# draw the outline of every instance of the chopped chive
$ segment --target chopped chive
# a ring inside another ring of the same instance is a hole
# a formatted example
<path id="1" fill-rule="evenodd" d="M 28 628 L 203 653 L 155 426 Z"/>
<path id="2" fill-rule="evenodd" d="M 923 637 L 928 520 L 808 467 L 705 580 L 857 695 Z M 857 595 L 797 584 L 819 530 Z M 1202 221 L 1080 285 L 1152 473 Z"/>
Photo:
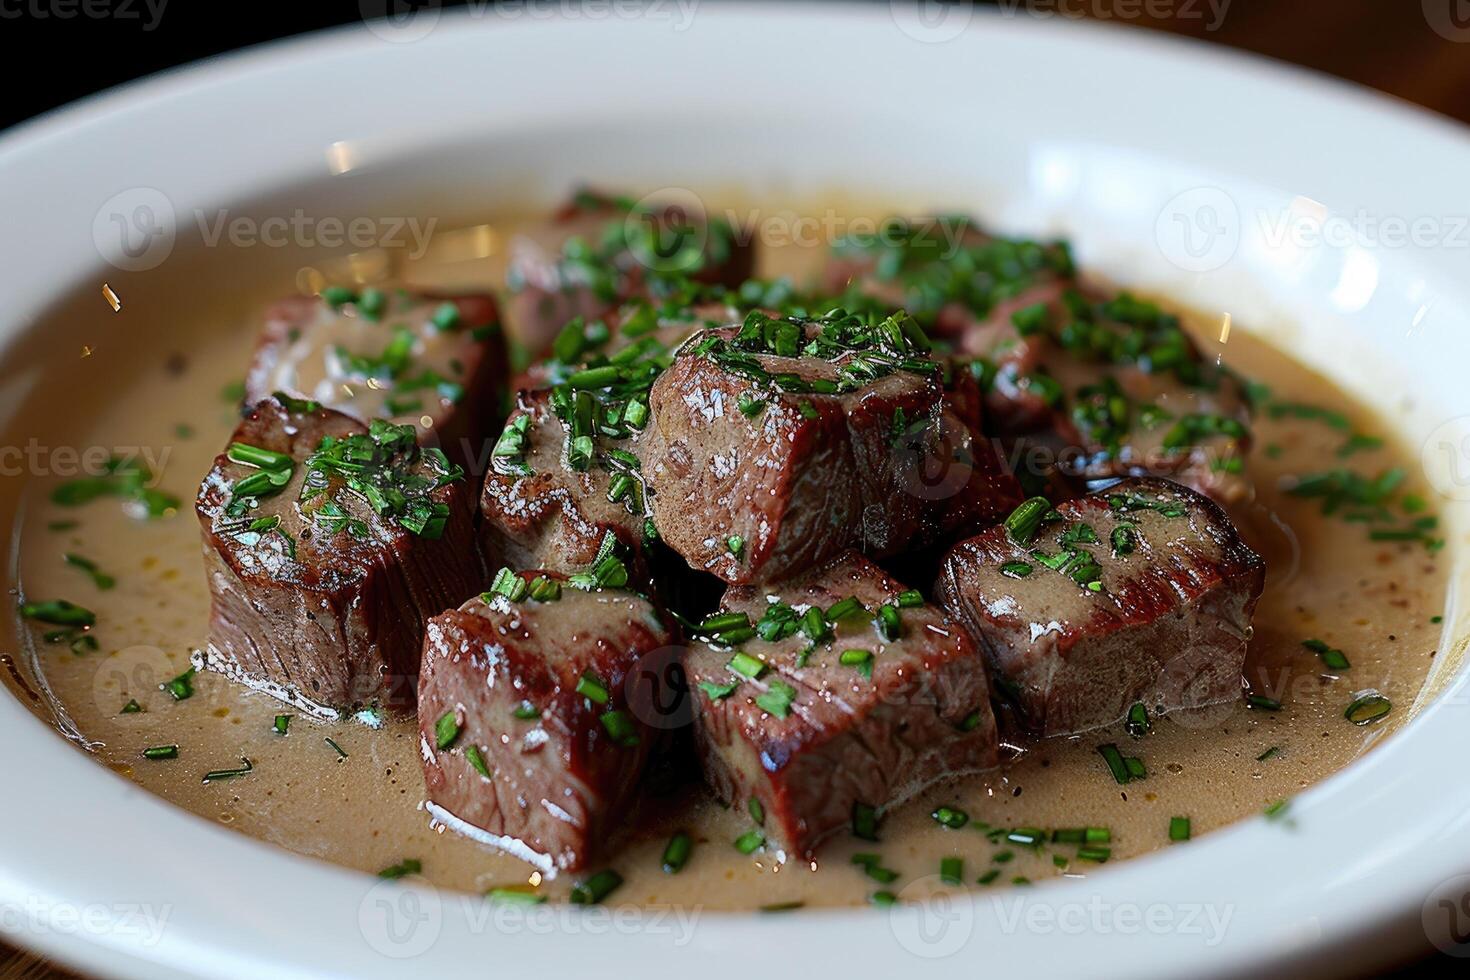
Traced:
<path id="1" fill-rule="evenodd" d="M 622 876 L 614 870 L 608 869 L 595 874 L 574 886 L 569 897 L 572 904 L 596 904 L 601 902 L 624 882 Z"/>
<path id="2" fill-rule="evenodd" d="M 877 813 L 875 808 L 867 804 L 858 802 L 853 804 L 852 813 L 852 834 L 860 839 L 877 842 Z"/>
<path id="3" fill-rule="evenodd" d="M 454 303 L 447 301 L 437 307 L 429 320 L 438 331 L 444 332 L 454 329 L 460 324 L 461 316 L 458 306 Z"/>
<path id="4" fill-rule="evenodd" d="M 1029 576 L 1033 570 L 1033 566 L 1023 561 L 1009 561 L 1004 563 L 1000 566 L 1000 570 L 1005 576 L 1015 578 L 1023 578 Z"/>
<path id="5" fill-rule="evenodd" d="M 625 747 L 637 745 L 640 741 L 636 726 L 632 718 L 627 712 L 620 710 L 612 710 L 600 714 L 600 720 L 604 728 L 615 744 Z"/>
<path id="6" fill-rule="evenodd" d="M 741 559 L 743 555 L 745 545 L 743 537 L 739 535 L 731 535 L 725 540 L 729 551 L 737 560 Z"/>
<path id="7" fill-rule="evenodd" d="M 119 714 L 126 714 L 141 713 L 143 710 L 142 706 L 134 699 L 123 706 Z"/>
<path id="8" fill-rule="evenodd" d="M 377 877 L 388 880 L 397 880 L 412 875 L 416 875 L 422 873 L 422 862 L 417 859 L 404 859 L 399 863 L 385 868 L 378 872 Z"/>
<path id="9" fill-rule="evenodd" d="M 976 883 L 983 886 L 992 884 L 998 878 L 1000 873 L 999 869 L 991 869 L 976 879 Z"/>
<path id="10" fill-rule="evenodd" d="M 719 701 L 733 693 L 739 686 L 741 682 L 737 680 L 726 684 L 720 684 L 709 681 L 701 681 L 698 686 L 704 691 L 711 701 Z"/>
<path id="11" fill-rule="evenodd" d="M 1263 813 L 1266 818 L 1272 820 L 1278 820 L 1284 818 L 1289 809 L 1290 801 L 1287 797 L 1270 802 L 1264 809 Z"/>
<path id="12" fill-rule="evenodd" d="M 466 761 L 483 777 L 487 779 L 491 778 L 490 771 L 481 751 L 478 746 L 472 744 L 467 746 L 463 751 Z"/>
<path id="13" fill-rule="evenodd" d="M 1128 734 L 1136 738 L 1140 738 L 1148 734 L 1151 729 L 1151 724 L 1147 708 L 1141 701 L 1133 705 L 1129 710 L 1127 718 L 1126 727 Z"/>
<path id="14" fill-rule="evenodd" d="M 95 562 L 76 554 L 66 552 L 63 556 L 63 561 L 67 564 L 80 569 L 89 575 L 98 589 L 103 591 L 112 589 L 117 581 L 111 576 L 101 572 Z"/>
<path id="15" fill-rule="evenodd" d="M 1046 840 L 1046 833 L 1038 829 L 1031 829 L 1021 828 L 1008 831 L 1003 838 L 1007 841 L 1022 846 L 1038 847 Z"/>
<path id="16" fill-rule="evenodd" d="M 1377 722 L 1390 713 L 1392 705 L 1389 699 L 1374 689 L 1366 689 L 1356 693 L 1353 700 L 1344 711 L 1344 717 L 1356 725 L 1363 726 Z"/>
<path id="17" fill-rule="evenodd" d="M 513 602 L 518 602 L 525 598 L 531 589 L 529 583 L 508 567 L 501 567 L 497 572 L 491 584 L 491 593 L 501 595 Z"/>
<path id="18" fill-rule="evenodd" d="M 1170 818 L 1169 831 L 1169 840 L 1175 842 L 1188 841 L 1191 837 L 1191 821 L 1189 817 L 1178 816 Z"/>
<path id="19" fill-rule="evenodd" d="M 686 832 L 681 830 L 673 835 L 668 842 L 662 854 L 661 863 L 662 870 L 667 874 L 676 874 L 685 867 L 692 851 L 693 842 L 691 836 Z"/>
<path id="20" fill-rule="evenodd" d="M 896 895 L 890 891 L 886 890 L 879 890 L 874 892 L 869 896 L 869 900 L 872 905 L 879 907 L 890 907 L 897 903 L 898 900 Z"/>
<path id="21" fill-rule="evenodd" d="M 348 758 L 348 754 L 332 737 L 325 737 L 324 740 L 338 755 L 340 760 Z"/>
<path id="22" fill-rule="evenodd" d="M 1101 847 L 1082 847 L 1077 852 L 1077 856 L 1079 860 L 1084 860 L 1097 863 L 1105 863 L 1111 855 L 1111 848 Z"/>
<path id="23" fill-rule="evenodd" d="M 851 858 L 850 863 L 862 867 L 866 875 L 871 879 L 881 884 L 888 884 L 900 877 L 898 872 L 882 866 L 880 855 L 872 853 L 856 853 Z"/>
<path id="24" fill-rule="evenodd" d="M 580 677 L 574 691 L 596 704 L 603 705 L 609 703 L 610 695 L 607 687 L 601 680 L 588 671 Z"/>
<path id="25" fill-rule="evenodd" d="M 826 619 L 830 622 L 835 624 L 855 615 L 866 612 L 866 608 L 862 602 L 852 595 L 833 604 L 826 612 Z"/>
<path id="26" fill-rule="evenodd" d="M 25 618 L 53 625 L 87 628 L 95 625 L 96 617 L 92 611 L 63 599 L 24 603 L 20 608 L 21 615 Z"/>
<path id="27" fill-rule="evenodd" d="M 206 784 L 246 775 L 253 771 L 253 765 L 249 759 L 242 757 L 240 768 L 216 770 L 207 773 L 203 778 L 202 782 Z"/>
<path id="28" fill-rule="evenodd" d="M 940 806 L 931 812 L 931 818 L 936 822 L 949 829 L 960 829 L 969 822 L 969 815 L 963 810 L 946 806 Z"/>
<path id="29" fill-rule="evenodd" d="M 1278 700 L 1261 695 L 1253 694 L 1249 694 L 1246 699 L 1248 706 L 1252 708 L 1274 712 L 1282 710 L 1282 703 Z"/>
<path id="30" fill-rule="evenodd" d="M 192 682 L 197 670 L 192 666 L 181 674 L 161 685 L 160 689 L 167 691 L 175 701 L 182 701 L 191 698 L 194 693 Z"/>
<path id="31" fill-rule="evenodd" d="M 897 606 L 901 608 L 912 608 L 924 606 L 924 599 L 922 594 L 917 590 L 910 590 L 902 591 L 895 599 Z"/>
<path id="32" fill-rule="evenodd" d="M 514 718 L 521 720 L 533 720 L 539 718 L 541 714 L 540 710 L 532 703 L 528 700 L 521 700 L 514 708 L 512 712 Z"/>
<path id="33" fill-rule="evenodd" d="M 765 664 L 761 660 L 742 651 L 735 653 L 727 664 L 729 670 L 749 680 L 756 680 L 765 671 Z"/>
<path id="34" fill-rule="evenodd" d="M 1014 509 L 1004 522 L 1004 526 L 1011 539 L 1022 545 L 1029 545 L 1036 535 L 1044 518 L 1051 510 L 1051 502 L 1044 497 L 1037 496 L 1028 499 Z"/>
<path id="35" fill-rule="evenodd" d="M 176 745 L 164 745 L 144 749 L 142 755 L 149 760 L 169 760 L 177 758 L 179 753 L 179 747 Z"/>
<path id="36" fill-rule="evenodd" d="M 547 896 L 543 894 L 538 894 L 523 887 L 500 887 L 493 888 L 486 892 L 486 897 L 493 901 L 508 904 L 529 905 L 544 904 L 547 900 Z"/>
<path id="37" fill-rule="evenodd" d="M 284 714 L 274 716 L 273 731 L 277 734 L 283 736 L 289 734 L 289 728 L 292 716 Z"/>
<path id="38" fill-rule="evenodd" d="M 1330 670 L 1345 670 L 1351 667 L 1349 660 L 1341 650 L 1332 647 L 1320 639 L 1309 639 L 1302 641 L 1302 646 L 1318 655 L 1324 666 Z"/>
<path id="39" fill-rule="evenodd" d="M 749 395 L 741 395 L 737 402 L 738 409 L 746 418 L 752 418 L 761 414 L 766 406 L 766 401 Z"/>
<path id="40" fill-rule="evenodd" d="M 1281 746 L 1272 746 L 1256 757 L 1256 761 L 1263 762 L 1280 754 L 1281 750 Z"/>
<path id="41" fill-rule="evenodd" d="M 893 642 L 899 639 L 903 632 L 900 612 L 897 606 L 885 604 L 879 608 L 875 624 L 880 635 L 886 642 Z"/>
<path id="42" fill-rule="evenodd" d="M 839 663 L 844 666 L 861 667 L 870 664 L 873 656 L 870 650 L 855 648 L 843 650 L 839 655 Z"/>
<path id="43" fill-rule="evenodd" d="M 748 803 L 748 810 L 753 820 L 759 825 L 764 825 L 765 819 L 765 811 L 759 799 L 755 797 L 751 797 Z"/>
<path id="44" fill-rule="evenodd" d="M 945 884 L 954 885 L 959 885 L 963 883 L 963 859 L 959 857 L 943 857 L 940 863 L 940 878 Z"/>
<path id="45" fill-rule="evenodd" d="M 457 719 L 455 711 L 452 709 L 447 711 L 439 717 L 435 725 L 435 735 L 436 745 L 439 750 L 445 750 L 451 747 L 457 740 L 461 732 L 461 727 Z"/>
<path id="46" fill-rule="evenodd" d="M 768 904 L 759 906 L 760 913 L 778 913 L 795 910 L 804 907 L 805 903 L 799 900 L 788 901 Z"/>
<path id="47" fill-rule="evenodd" d="M 749 855 L 762 847 L 766 843 L 763 833 L 758 830 L 751 830 L 743 834 L 734 841 L 734 846 L 742 855 Z"/>

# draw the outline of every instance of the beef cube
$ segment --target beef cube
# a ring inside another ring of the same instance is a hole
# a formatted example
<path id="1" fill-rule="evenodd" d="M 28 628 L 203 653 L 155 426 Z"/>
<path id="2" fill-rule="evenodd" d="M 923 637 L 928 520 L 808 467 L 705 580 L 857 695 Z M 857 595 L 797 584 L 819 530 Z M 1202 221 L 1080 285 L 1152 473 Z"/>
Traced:
<path id="1" fill-rule="evenodd" d="M 656 608 L 635 593 L 609 589 L 581 590 L 556 573 L 501 571 L 492 591 L 430 619 L 425 637 L 419 692 L 421 747 L 428 797 L 439 820 L 529 861 L 545 872 L 581 868 L 605 849 L 608 838 L 627 823 L 637 781 L 660 731 L 646 723 L 653 717 L 630 678 L 641 658 L 672 643 L 670 630 Z"/>
<path id="2" fill-rule="evenodd" d="M 633 299 L 602 317 L 589 322 L 579 318 L 569 322 L 558 332 L 546 359 L 536 361 L 512 381 L 512 390 L 521 391 L 555 386 L 576 370 L 624 360 L 638 352 L 670 352 L 699 329 L 739 321 L 740 313 L 728 304 L 696 298 L 694 302 L 668 301 L 656 304 L 644 299 Z"/>
<path id="3" fill-rule="evenodd" d="M 670 368 L 655 380 L 650 396 L 651 420 L 637 447 L 659 536 L 693 566 L 736 584 L 778 580 L 855 547 L 881 558 L 936 542 L 994 523 L 1020 501 L 1018 486 L 987 441 L 955 414 L 939 365 L 927 356 L 924 336 L 901 314 L 876 324 L 841 312 L 819 320 L 775 319 L 756 311 L 740 327 L 705 332 L 683 345 Z"/>
<path id="4" fill-rule="evenodd" d="M 566 573 L 578 572 L 594 563 L 610 533 L 630 556 L 636 574 L 642 571 L 641 555 L 646 536 L 645 497 L 636 458 L 626 450 L 585 453 L 579 469 L 573 466 L 570 427 L 555 413 L 550 390 L 523 391 L 495 451 L 480 495 L 482 546 L 490 564 L 525 568 L 541 568 Z"/>
<path id="5" fill-rule="evenodd" d="M 285 397 L 262 401 L 245 417 L 203 481 L 196 501 L 212 603 L 208 649 L 200 656 L 201 665 L 323 716 L 336 717 L 363 706 L 411 709 L 426 618 L 478 591 L 484 577 L 475 541 L 470 490 L 462 472 L 437 450 L 417 447 L 412 428 L 377 420 L 367 425 L 338 411 Z"/>
<path id="6" fill-rule="evenodd" d="M 1249 413 L 1242 386 L 1233 375 L 1206 360 L 1175 317 L 1133 297 L 1079 284 L 1066 244 L 998 238 L 966 219 L 895 220 L 879 234 L 846 238 L 835 247 L 826 282 L 851 305 L 867 301 L 889 309 L 903 307 L 937 335 L 949 340 L 983 383 L 987 431 L 1005 438 L 1024 436 L 1061 450 L 1055 464 L 1064 475 L 1093 484 L 1126 476 L 1166 476 L 1229 504 L 1249 497 L 1252 488 L 1243 475 L 1243 460 L 1250 446 Z"/>
<path id="7" fill-rule="evenodd" d="M 559 212 L 552 227 L 534 236 L 523 235 L 513 239 L 507 279 L 512 293 L 507 311 L 512 333 L 523 346 L 536 353 L 545 350 L 565 324 L 578 316 L 589 322 L 603 317 L 627 299 L 640 296 L 660 299 L 679 289 L 686 279 L 709 285 L 739 286 L 751 273 L 754 254 L 747 237 L 722 218 L 708 216 L 674 204 L 652 206 L 624 198 L 583 191 Z"/>
<path id="8" fill-rule="evenodd" d="M 965 345 L 986 383 L 987 418 L 1002 436 L 1025 436 L 1058 446 L 1057 467 L 1069 476 L 1094 483 L 1129 476 L 1165 476 L 1229 504 L 1249 497 L 1251 487 L 1243 475 L 1243 461 L 1250 444 L 1250 411 L 1242 384 L 1233 374 L 1205 360 L 1176 317 L 1131 296 L 1070 288 L 1041 297 L 1034 304 L 1012 310 L 1007 321 L 989 318 L 967 331 Z"/>
<path id="9" fill-rule="evenodd" d="M 964 632 L 933 606 L 853 552 L 775 588 L 731 587 L 719 613 L 700 625 L 711 641 L 690 645 L 685 669 L 695 705 L 695 735 L 708 781 L 722 801 L 764 815 L 763 833 L 791 857 L 809 858 L 823 839 L 850 826 L 855 817 L 886 812 L 942 780 L 992 768 L 998 762 L 998 743 L 983 658 Z"/>
<path id="10" fill-rule="evenodd" d="M 1051 510 L 1044 500 L 1028 501 L 1010 520 L 956 546 L 947 559 L 937 587 L 937 597 L 984 651 L 996 685 L 1014 701 L 1031 727 L 1045 736 L 1085 731 L 1119 721 L 1136 702 L 1158 713 L 1239 698 L 1252 614 L 1265 582 L 1263 561 L 1242 542 L 1226 515 L 1213 501 L 1178 484 L 1158 479 L 1129 479 L 1092 495 L 1068 501 Z"/>
<path id="11" fill-rule="evenodd" d="M 485 441 L 497 431 L 506 411 L 507 354 L 496 303 L 490 295 L 436 296 L 373 288 L 354 290 L 333 286 L 317 297 L 292 297 L 271 306 L 246 377 L 245 404 L 253 405 L 279 391 L 298 398 L 314 400 L 366 422 L 378 417 L 420 428 L 420 442 L 441 447 L 453 461 L 478 473 L 485 456 Z"/>
<path id="12" fill-rule="evenodd" d="M 1066 243 L 1001 238 L 965 216 L 940 216 L 890 220 L 875 234 L 849 236 L 835 243 L 824 274 L 824 287 L 850 308 L 904 309 L 937 336 L 953 342 L 963 350 L 977 320 L 1007 322 L 1010 312 L 1053 292 L 1073 278 L 1074 268 Z"/>

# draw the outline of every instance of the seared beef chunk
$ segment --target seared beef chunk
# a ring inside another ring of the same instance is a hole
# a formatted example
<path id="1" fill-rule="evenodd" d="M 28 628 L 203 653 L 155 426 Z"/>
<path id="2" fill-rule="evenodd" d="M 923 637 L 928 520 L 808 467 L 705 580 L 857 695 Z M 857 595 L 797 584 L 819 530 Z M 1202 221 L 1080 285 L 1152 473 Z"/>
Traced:
<path id="1" fill-rule="evenodd" d="M 978 355 L 970 367 L 988 388 L 987 413 L 998 432 L 1056 446 L 1058 469 L 1079 480 L 1096 481 L 1131 475 L 1166 476 L 1227 503 L 1245 498 L 1251 490 L 1242 472 L 1250 441 L 1250 411 L 1243 387 L 1233 374 L 1205 360 L 1176 317 L 1125 293 L 1105 298 L 1095 292 L 1070 289 L 1011 313 L 1007 320 L 987 319 L 966 335 L 966 348 Z"/>
<path id="2" fill-rule="evenodd" d="M 960 364 L 969 368 L 986 391 L 986 426 L 992 433 L 1055 448 L 1061 473 L 1087 482 L 1133 475 L 1168 476 L 1227 503 L 1249 496 L 1250 486 L 1241 473 L 1249 442 L 1249 412 L 1242 386 L 1234 376 L 1205 360 L 1174 316 L 1126 294 L 1111 295 L 1079 285 L 1065 245 L 996 238 L 962 217 L 893 223 L 876 234 L 839 241 L 827 270 L 828 286 L 849 303 L 904 309 L 954 345 Z"/>
<path id="3" fill-rule="evenodd" d="M 628 301 L 601 318 L 588 321 L 579 317 L 568 322 L 557 334 L 546 359 L 537 361 L 514 380 L 514 390 L 521 391 L 563 384 L 577 371 L 590 367 L 625 363 L 628 359 L 670 352 L 699 329 L 737 321 L 740 315 L 735 308 L 690 290 L 656 303 L 641 298 Z"/>
<path id="4" fill-rule="evenodd" d="M 1163 479 L 1129 479 L 1098 493 L 1051 507 L 1040 497 L 1026 502 L 1006 522 L 954 547 L 937 586 L 939 600 L 984 649 L 996 686 L 1009 694 L 1034 729 L 1045 736 L 1082 731 L 1117 722 L 1139 701 L 1156 713 L 1239 698 L 1252 613 L 1264 583 L 1264 563 L 1242 542 L 1224 512 L 1208 498 Z"/>
<path id="5" fill-rule="evenodd" d="M 478 472 L 484 461 L 487 438 L 492 438 L 506 412 L 506 349 L 494 298 L 477 294 L 442 297 L 373 288 L 355 290 L 331 286 L 318 297 L 292 297 L 271 307 L 246 378 L 246 403 L 252 405 L 280 390 L 297 398 L 313 399 L 365 422 L 378 418 L 424 427 L 420 439 L 441 446 L 453 460 Z"/>
<path id="6" fill-rule="evenodd" d="M 824 276 L 825 288 L 850 308 L 904 309 L 938 337 L 961 344 L 977 318 L 1008 319 L 1010 311 L 1052 294 L 1075 273 L 1066 243 L 1007 239 L 995 236 L 964 216 L 939 216 L 930 218 L 892 219 L 875 233 L 849 236 L 835 243 Z"/>
<path id="7" fill-rule="evenodd" d="M 475 593 L 484 580 L 474 538 L 471 494 L 462 473 L 437 450 L 417 447 L 412 428 L 377 420 L 367 424 L 317 404 L 284 398 L 261 401 L 245 418 L 201 485 L 196 506 L 203 530 L 205 563 L 212 597 L 210 639 L 202 665 L 316 712 L 333 716 L 368 704 L 401 709 L 412 707 L 424 622 L 430 615 Z"/>
<path id="8" fill-rule="evenodd" d="M 659 536 L 694 566 L 734 583 L 778 580 L 855 547 L 872 556 L 888 556 L 995 522 L 1019 501 L 1019 489 L 986 440 L 956 415 L 946 394 L 941 366 L 927 356 L 928 342 L 910 320 L 898 314 L 880 322 L 836 311 L 821 320 L 774 319 L 756 311 L 740 327 L 708 331 L 688 341 L 651 389 L 652 420 L 637 444 Z"/>
<path id="9" fill-rule="evenodd" d="M 557 415 L 551 390 L 524 391 L 494 452 L 480 499 L 484 550 L 490 563 L 550 569 L 570 573 L 592 565 L 610 532 L 630 555 L 640 556 L 647 536 L 644 495 L 637 459 L 625 449 L 578 450 L 570 425 Z M 642 571 L 642 562 L 635 558 L 635 570 Z"/>
<path id="10" fill-rule="evenodd" d="M 497 576 L 492 591 L 432 618 L 427 627 L 419 689 L 419 719 L 426 786 L 430 801 L 470 830 L 547 871 L 582 868 L 627 821 L 636 783 L 658 732 L 647 725 L 650 706 L 633 701 L 644 688 L 630 679 L 641 657 L 673 642 L 669 630 L 653 605 L 634 593 L 609 589 L 582 590 L 562 576 L 545 572 L 513 573 L 506 568 Z"/>
<path id="11" fill-rule="evenodd" d="M 685 660 L 695 704 L 695 731 L 707 778 L 721 800 L 764 816 L 762 833 L 793 857 L 809 857 L 825 837 L 894 807 L 941 779 L 988 769 L 997 764 L 998 748 L 983 658 L 961 628 L 861 557 L 850 553 L 776 588 L 731 587 L 720 612 L 700 625 L 711 642 L 692 646 Z"/>
<path id="12" fill-rule="evenodd" d="M 522 236 L 513 241 L 508 280 L 512 293 L 508 313 L 514 335 L 525 347 L 538 353 L 546 348 L 564 325 L 578 316 L 589 322 L 603 317 L 627 299 L 640 296 L 661 300 L 684 286 L 687 281 L 736 287 L 750 275 L 754 253 L 725 219 L 689 213 L 681 207 L 640 204 L 628 198 L 582 192 L 558 214 L 555 224 L 537 237 Z"/>

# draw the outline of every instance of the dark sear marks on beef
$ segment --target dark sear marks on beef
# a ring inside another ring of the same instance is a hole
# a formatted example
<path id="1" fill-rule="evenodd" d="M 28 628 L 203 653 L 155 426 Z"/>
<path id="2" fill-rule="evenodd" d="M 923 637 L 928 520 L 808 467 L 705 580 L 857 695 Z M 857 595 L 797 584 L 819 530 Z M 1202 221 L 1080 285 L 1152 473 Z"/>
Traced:
<path id="1" fill-rule="evenodd" d="M 672 633 L 652 603 L 634 593 L 612 589 L 580 589 L 564 576 L 546 572 L 513 573 L 506 568 L 497 576 L 491 591 L 430 619 L 424 641 L 423 668 L 419 683 L 419 723 L 428 797 L 441 814 L 544 870 L 584 868 L 628 822 L 640 773 L 661 732 L 646 725 L 650 709 L 629 701 L 640 688 L 629 680 L 641 657 L 672 643 Z"/>
<path id="2" fill-rule="evenodd" d="M 506 346 L 495 298 L 486 294 L 438 296 L 391 288 L 326 287 L 319 297 L 301 296 L 281 300 L 269 309 L 246 379 L 245 404 L 252 405 L 278 391 L 334 408 L 365 422 L 379 417 L 421 428 L 420 440 L 440 446 L 453 460 L 477 473 L 483 468 L 487 439 L 492 437 L 505 413 Z"/>
<path id="3" fill-rule="evenodd" d="M 835 247 L 827 278 L 849 303 L 876 298 L 906 307 L 956 348 L 956 369 L 969 369 L 985 390 L 989 431 L 1054 453 L 1059 471 L 1084 481 L 1147 475 L 1170 477 L 1227 503 L 1250 496 L 1242 465 L 1250 444 L 1250 412 L 1243 385 L 1232 374 L 1206 361 L 1174 316 L 1125 293 L 1107 294 L 1079 283 L 1065 245 L 995 239 L 964 218 L 897 224 L 885 234 L 845 240 Z"/>
<path id="4" fill-rule="evenodd" d="M 412 428 L 375 420 L 369 425 L 317 404 L 282 396 L 260 402 L 244 419 L 200 487 L 196 507 L 203 531 L 205 564 L 211 592 L 210 640 L 201 665 L 319 713 L 338 714 L 366 706 L 411 709 L 425 620 L 482 587 L 483 571 L 473 531 L 470 492 L 463 473 L 436 450 L 417 447 Z"/>
<path id="5" fill-rule="evenodd" d="M 1054 735 L 1088 730 L 1117 722 L 1139 701 L 1154 713 L 1239 699 L 1252 614 L 1265 582 L 1263 561 L 1242 542 L 1224 512 L 1210 500 L 1175 483 L 1154 479 L 1129 479 L 1094 494 L 1051 507 L 1043 498 L 1028 501 L 1006 522 L 954 547 L 936 588 L 939 600 L 984 649 L 993 679 L 1039 734 Z"/>
<path id="6" fill-rule="evenodd" d="M 887 556 L 994 522 L 1019 501 L 1019 488 L 990 445 L 952 410 L 941 366 L 928 356 L 929 342 L 910 320 L 900 314 L 878 321 L 837 311 L 823 319 L 773 318 L 756 311 L 741 326 L 708 331 L 686 343 L 650 391 L 651 422 L 638 447 L 659 535 L 693 566 L 735 583 L 777 580 L 856 547 L 873 556 Z"/>
<path id="7" fill-rule="evenodd" d="M 719 799 L 760 816 L 762 837 L 791 857 L 808 858 L 824 838 L 854 825 L 860 832 L 882 813 L 941 780 L 987 769 L 997 764 L 997 739 L 983 659 L 965 633 L 934 607 L 858 555 L 849 553 L 775 588 L 731 587 L 718 613 L 700 625 L 709 642 L 691 646 L 685 662 L 695 704 L 695 732 L 707 779 Z"/>
<path id="8" fill-rule="evenodd" d="M 641 296 L 660 301 L 694 283 L 738 287 L 750 274 L 754 256 L 746 235 L 721 218 L 692 214 L 676 204 L 648 204 L 625 197 L 582 190 L 540 235 L 515 238 L 507 277 L 511 293 L 507 312 L 515 335 L 531 352 L 540 353 L 567 323 L 579 317 L 588 322 L 602 318 L 626 300 Z"/>

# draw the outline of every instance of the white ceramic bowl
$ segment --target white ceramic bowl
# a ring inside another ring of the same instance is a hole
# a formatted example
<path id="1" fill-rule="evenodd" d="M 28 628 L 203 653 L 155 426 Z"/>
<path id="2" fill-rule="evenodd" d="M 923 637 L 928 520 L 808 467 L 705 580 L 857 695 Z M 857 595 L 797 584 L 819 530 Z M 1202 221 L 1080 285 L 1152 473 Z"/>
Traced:
<path id="1" fill-rule="evenodd" d="M 1276 341 L 1379 407 L 1424 449 L 1460 568 L 1470 490 L 1456 469 L 1470 407 L 1470 282 L 1463 202 L 1470 147 L 1464 131 L 1424 112 L 1302 72 L 1140 32 L 954 11 L 925 17 L 906 7 L 664 5 L 636 18 L 615 4 L 548 20 L 548 5 L 361 27 L 280 43 L 125 87 L 19 128 L 0 141 L 0 192 L 8 225 L 0 271 L 0 336 L 9 344 L 64 290 L 103 278 L 107 214 L 159 190 L 177 214 L 246 202 L 311 199 L 325 214 L 422 213 L 464 194 L 489 202 L 545 201 L 585 177 L 608 185 L 718 187 L 794 197 L 850 188 L 976 211 L 1011 227 L 1072 234 L 1085 262 L 1121 280 L 1232 313 L 1239 328 L 1273 329 Z M 1462 658 L 1467 617 L 1452 603 L 1431 689 L 1400 734 L 1294 803 L 1294 830 L 1257 819 L 1079 882 L 1059 881 L 929 908 L 779 916 L 558 914 L 556 931 L 490 913 L 479 899 L 384 884 L 275 849 L 190 816 L 99 767 L 2 694 L 0 732 L 10 804 L 0 809 L 0 930 L 84 970 L 135 977 L 459 974 L 749 977 L 770 972 L 893 977 L 921 970 L 1024 976 L 1046 973 L 1145 976 L 1372 965 L 1447 935 L 1437 887 L 1470 869 L 1470 784 L 1462 776 L 1470 723 Z M 1329 246 L 1282 242 L 1269 216 L 1344 217 L 1353 234 Z M 1386 230 L 1394 221 L 1429 230 L 1406 243 Z M 168 917 L 158 936 L 135 918 L 140 909 Z"/>

